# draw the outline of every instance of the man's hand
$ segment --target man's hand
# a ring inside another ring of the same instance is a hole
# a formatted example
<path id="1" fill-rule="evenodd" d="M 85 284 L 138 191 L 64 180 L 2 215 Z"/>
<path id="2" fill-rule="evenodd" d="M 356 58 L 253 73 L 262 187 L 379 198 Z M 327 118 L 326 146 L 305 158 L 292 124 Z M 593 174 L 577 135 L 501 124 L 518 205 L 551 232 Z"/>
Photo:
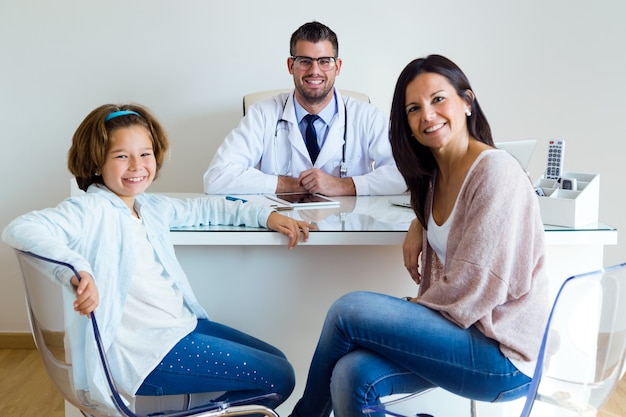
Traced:
<path id="1" fill-rule="evenodd" d="M 272 212 L 268 218 L 267 223 L 267 227 L 289 237 L 288 249 L 291 249 L 297 245 L 301 238 L 303 242 L 307 242 L 309 235 L 309 231 L 318 228 L 314 225 L 307 222 L 290 218 L 282 215 L 276 212 Z"/>
<path id="2" fill-rule="evenodd" d="M 73 306 L 75 311 L 79 312 L 82 315 L 88 315 L 95 310 L 99 303 L 99 296 L 97 287 L 93 278 L 90 274 L 84 271 L 78 271 L 81 278 L 80 283 L 75 275 L 71 279 L 71 284 L 75 287 L 77 296 Z"/>
<path id="3" fill-rule="evenodd" d="M 419 258 L 422 251 L 423 235 L 423 229 L 421 224 L 418 219 L 414 219 L 409 227 L 402 247 L 404 260 L 404 264 L 412 279 L 419 285 L 421 281 L 421 275 L 419 272 Z"/>
<path id="4" fill-rule="evenodd" d="M 352 178 L 341 178 L 335 177 L 324 172 L 317 168 L 314 168 L 300 172 L 298 179 L 299 184 L 309 193 L 317 193 L 329 196 L 347 196 L 356 195 L 356 189 Z"/>
<path id="5" fill-rule="evenodd" d="M 307 191 L 300 183 L 298 178 L 295 178 L 287 176 L 278 176 L 278 181 L 276 191 L 276 193 L 289 193 L 293 192 L 306 193 Z"/>

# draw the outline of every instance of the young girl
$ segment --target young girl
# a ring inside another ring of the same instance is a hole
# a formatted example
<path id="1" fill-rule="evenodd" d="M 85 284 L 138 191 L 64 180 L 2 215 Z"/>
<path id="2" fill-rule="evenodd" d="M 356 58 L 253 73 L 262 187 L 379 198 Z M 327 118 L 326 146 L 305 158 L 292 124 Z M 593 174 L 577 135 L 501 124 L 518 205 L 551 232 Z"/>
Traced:
<path id="1" fill-rule="evenodd" d="M 294 388 L 294 371 L 282 352 L 266 343 L 221 324 L 211 321 L 196 299 L 186 276 L 177 260 L 169 235 L 170 227 L 206 224 L 241 225 L 270 228 L 287 236 L 289 249 L 308 238 L 310 224 L 285 217 L 264 206 L 209 198 L 179 200 L 144 192 L 157 176 L 168 150 L 168 140 L 164 129 L 146 108 L 136 105 L 109 105 L 99 106 L 88 115 L 75 132 L 68 158 L 68 167 L 85 194 L 67 199 L 56 207 L 28 213 L 12 221 L 3 232 L 2 239 L 15 248 L 70 263 L 76 267 L 81 277 L 80 283 L 73 277 L 57 277 L 61 284 L 75 291 L 74 310 L 79 312 L 66 323 L 72 345 L 79 343 L 85 357 L 83 375 L 75 375 L 94 400 L 107 402 L 106 387 L 98 370 L 97 354 L 87 315 L 97 309 L 104 344 L 114 377 L 121 391 L 127 395 L 163 395 L 202 392 L 227 391 L 220 399 L 230 400 L 274 392 L 286 399 Z M 265 405 L 276 407 L 281 403 L 271 402 Z"/>

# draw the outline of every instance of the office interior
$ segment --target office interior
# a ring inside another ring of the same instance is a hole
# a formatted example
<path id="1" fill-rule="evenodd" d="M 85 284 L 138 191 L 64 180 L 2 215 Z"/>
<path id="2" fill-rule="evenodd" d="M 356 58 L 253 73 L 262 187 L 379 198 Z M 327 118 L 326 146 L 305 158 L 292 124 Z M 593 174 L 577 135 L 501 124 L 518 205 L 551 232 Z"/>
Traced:
<path id="1" fill-rule="evenodd" d="M 465 71 L 489 120 L 496 141 L 538 139 L 538 144 L 528 169 L 532 179 L 538 179 L 544 171 L 548 139 L 566 139 L 564 170 L 601 175 L 599 219 L 621 231 L 626 229 L 623 140 L 626 136 L 626 83 L 623 76 L 626 4 L 615 0 L 586 1 L 538 0 L 510 3 L 493 0 L 457 1 L 390 0 L 385 2 L 365 0 L 327 1 L 299 4 L 285 0 L 257 1 L 144 0 L 99 2 L 30 0 L 15 2 L 0 0 L 0 122 L 4 155 L 0 170 L 3 196 L 0 213 L 0 229 L 20 213 L 53 205 L 69 195 L 69 175 L 65 163 L 73 132 L 89 111 L 103 103 L 139 102 L 151 108 L 170 133 L 172 152 L 151 191 L 202 193 L 202 175 L 219 144 L 241 118 L 243 94 L 293 86 L 287 67 L 290 34 L 302 23 L 317 19 L 337 32 L 343 66 L 335 86 L 368 94 L 372 102 L 388 114 L 397 75 L 410 60 L 436 52 L 452 59 Z M 0 244 L 1 281 L 4 289 L 0 293 L 0 335 L 29 332 L 19 268 L 10 247 Z M 626 243 L 622 239 L 604 249 L 604 265 L 626 261 Z"/>

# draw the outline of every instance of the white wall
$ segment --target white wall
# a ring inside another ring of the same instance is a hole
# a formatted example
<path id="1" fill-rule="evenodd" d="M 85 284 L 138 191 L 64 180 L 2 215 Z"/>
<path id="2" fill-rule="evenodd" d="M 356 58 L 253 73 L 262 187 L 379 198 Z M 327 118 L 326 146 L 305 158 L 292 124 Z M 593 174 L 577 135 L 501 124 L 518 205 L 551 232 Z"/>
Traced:
<path id="1" fill-rule="evenodd" d="M 290 34 L 302 23 L 316 19 L 336 30 L 344 63 L 337 86 L 366 92 L 387 113 L 396 77 L 410 59 L 436 52 L 450 57 L 465 70 L 492 125 L 496 140 L 535 138 L 542 140 L 531 165 L 532 178 L 540 176 L 546 154 L 543 142 L 550 138 L 567 139 L 566 170 L 601 174 L 600 218 L 626 232 L 626 220 L 622 206 L 626 189 L 623 182 L 624 142 L 626 138 L 626 84 L 624 80 L 626 27 L 623 22 L 626 4 L 620 1 L 527 0 L 523 2 L 475 1 L 367 0 L 300 2 L 281 0 L 273 1 L 111 0 L 106 2 L 23 0 L 0 0 L 0 120 L 3 156 L 0 166 L 1 201 L 0 229 L 20 213 L 56 204 L 69 193 L 66 155 L 74 129 L 88 112 L 102 103 L 133 101 L 150 106 L 170 132 L 174 151 L 152 191 L 202 191 L 201 177 L 218 144 L 240 118 L 243 93 L 293 85 L 285 66 Z M 16 261 L 8 246 L 0 244 L 0 332 L 28 331 Z M 626 260 L 625 243 L 606 249 L 605 264 Z"/>

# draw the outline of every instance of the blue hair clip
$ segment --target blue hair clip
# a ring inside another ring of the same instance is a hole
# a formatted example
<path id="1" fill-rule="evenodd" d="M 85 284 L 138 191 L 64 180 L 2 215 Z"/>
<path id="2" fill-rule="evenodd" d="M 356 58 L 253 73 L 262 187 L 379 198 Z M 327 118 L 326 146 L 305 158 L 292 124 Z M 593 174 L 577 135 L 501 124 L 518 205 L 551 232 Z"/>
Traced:
<path id="1" fill-rule="evenodd" d="M 136 115 L 141 117 L 142 116 L 138 113 L 134 111 L 130 110 L 119 110 L 121 111 L 116 111 L 111 113 L 106 116 L 105 121 L 106 122 L 112 119 L 120 116 L 129 115 Z"/>

